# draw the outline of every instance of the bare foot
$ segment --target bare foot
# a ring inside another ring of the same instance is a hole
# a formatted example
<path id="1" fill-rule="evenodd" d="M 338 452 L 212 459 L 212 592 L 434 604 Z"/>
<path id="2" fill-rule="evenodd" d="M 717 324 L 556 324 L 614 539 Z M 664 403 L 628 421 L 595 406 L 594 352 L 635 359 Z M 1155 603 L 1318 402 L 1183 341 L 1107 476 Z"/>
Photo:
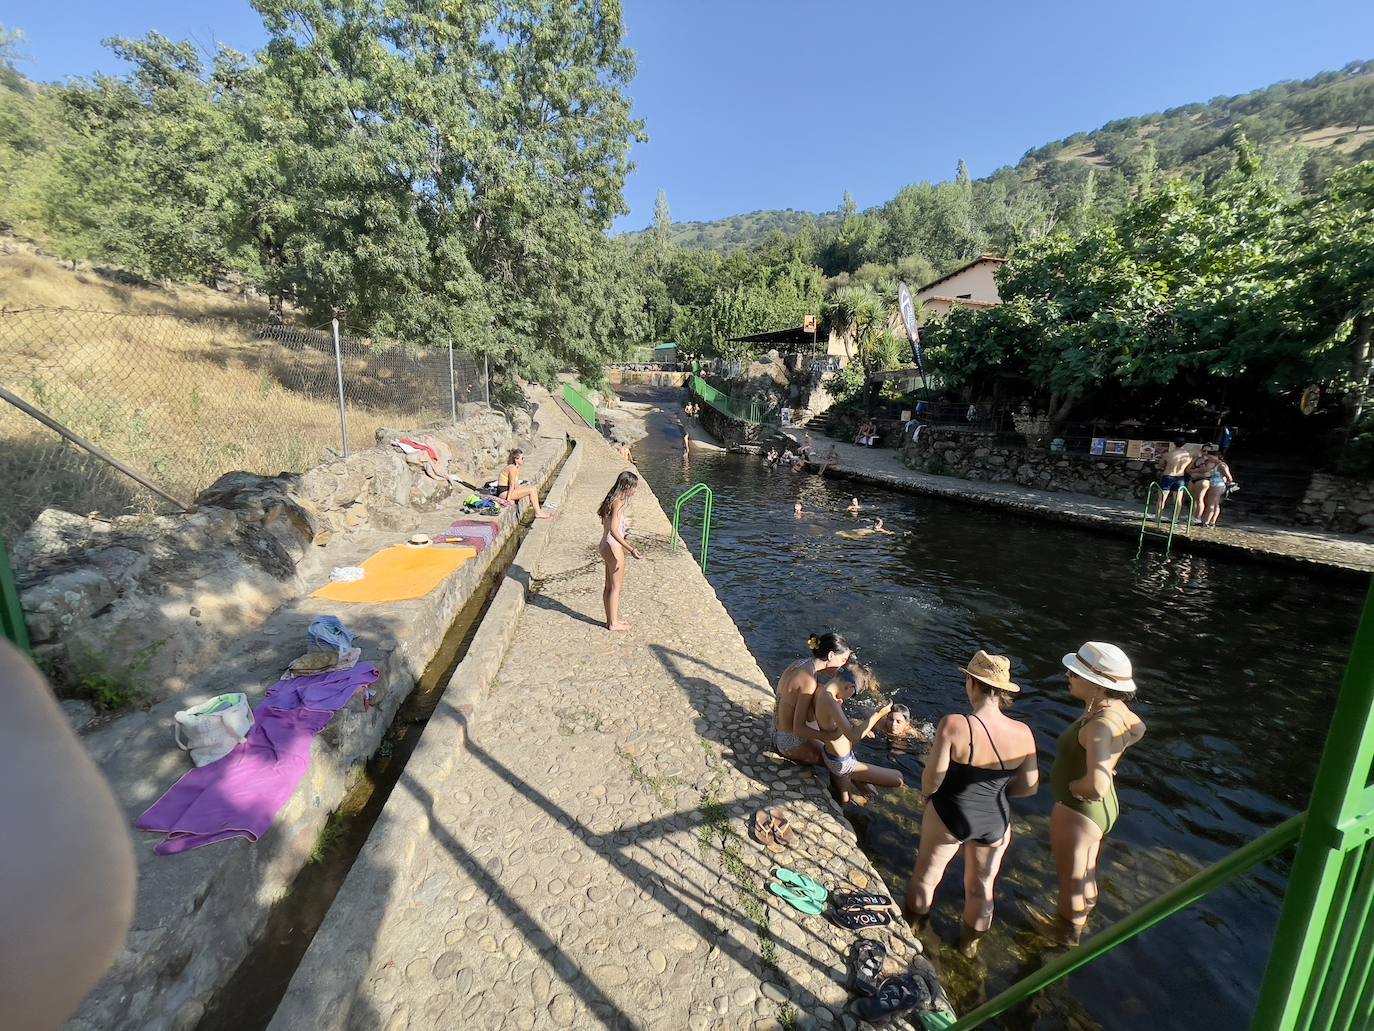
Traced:
<path id="1" fill-rule="evenodd" d="M 556 514 L 549 512 L 541 512 L 535 518 L 542 519 L 552 519 L 556 518 Z"/>
<path id="2" fill-rule="evenodd" d="M 632 630 L 632 625 L 622 621 L 610 625 L 607 629 L 613 632 L 626 632 Z"/>

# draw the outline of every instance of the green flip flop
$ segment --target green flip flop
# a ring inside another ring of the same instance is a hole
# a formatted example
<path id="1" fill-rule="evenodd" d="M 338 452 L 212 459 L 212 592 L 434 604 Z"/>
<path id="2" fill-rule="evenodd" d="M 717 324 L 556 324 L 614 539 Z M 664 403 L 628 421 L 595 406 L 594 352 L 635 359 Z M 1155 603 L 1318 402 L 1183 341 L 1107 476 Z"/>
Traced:
<path id="1" fill-rule="evenodd" d="M 812 915 L 821 915 L 824 911 L 824 907 L 808 895 L 798 892 L 782 884 L 775 882 L 769 884 L 770 891 L 786 901 L 795 909 L 805 914 Z"/>
<path id="2" fill-rule="evenodd" d="M 828 899 L 829 893 L 825 886 L 807 875 L 798 873 L 786 868 L 778 866 L 775 875 L 778 880 L 794 887 L 802 894 L 819 903 L 825 903 Z"/>

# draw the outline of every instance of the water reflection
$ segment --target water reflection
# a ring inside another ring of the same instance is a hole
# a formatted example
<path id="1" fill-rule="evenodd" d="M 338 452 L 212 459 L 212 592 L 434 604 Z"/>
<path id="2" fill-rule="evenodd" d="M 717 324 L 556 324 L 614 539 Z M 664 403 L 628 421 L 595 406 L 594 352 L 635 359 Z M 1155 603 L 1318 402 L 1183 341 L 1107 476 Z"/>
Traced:
<path id="1" fill-rule="evenodd" d="M 834 627 L 848 634 L 862 660 L 874 665 L 889 694 L 910 707 L 914 720 L 934 718 L 962 704 L 962 664 L 979 647 L 1010 656 L 1023 691 L 1013 714 L 1035 728 L 1045 771 L 1054 739 L 1081 712 L 1069 697 L 1058 658 L 1086 639 L 1110 639 L 1131 655 L 1141 687 L 1137 710 L 1149 726 L 1148 736 L 1122 760 L 1118 785 L 1123 815 L 1104 847 L 1099 878 L 1102 896 L 1092 927 L 1102 927 L 1291 815 L 1305 804 L 1361 601 L 1353 588 L 1293 572 L 1193 555 L 1135 557 L 1134 542 L 1002 512 L 869 488 L 858 490 L 865 509 L 857 518 L 843 512 L 855 490 L 842 484 L 770 469 L 752 457 L 696 451 L 684 467 L 679 437 L 653 423 L 654 433 L 634 449 L 639 466 L 665 504 L 688 482 L 705 481 L 716 491 L 709 577 L 769 677 L 802 654 L 808 632 Z M 1216 1027 L 1245 1027 L 1268 951 L 1287 867 L 1280 860 L 1091 965 L 1008 1021 L 1005 1026 L 1143 1028 L 1196 1025 L 1194 1018 L 1160 1022 L 1184 1000 L 1205 1000 L 1205 1022 Z M 1052 907 L 1055 878 L 1048 845 L 1049 793 L 1016 803 L 1015 838 L 999 885 L 998 918 L 977 962 L 941 947 L 934 956 L 952 980 L 961 1009 L 1002 988 L 1040 963 L 1044 946 L 1030 933 L 1017 901 Z M 870 806 L 861 830 L 865 847 L 897 894 L 903 890 L 919 835 L 919 795 L 911 790 L 887 794 Z M 941 885 L 933 928 L 956 937 L 963 865 L 954 862 Z M 835 532 L 864 525 L 880 515 L 897 536 L 846 540 Z M 919 782 L 920 762 L 910 755 L 899 758 L 912 786 Z M 884 745 L 864 745 L 863 758 L 891 764 Z M 693 549 L 700 531 L 694 524 L 682 533 Z M 809 514 L 792 518 L 798 499 Z"/>

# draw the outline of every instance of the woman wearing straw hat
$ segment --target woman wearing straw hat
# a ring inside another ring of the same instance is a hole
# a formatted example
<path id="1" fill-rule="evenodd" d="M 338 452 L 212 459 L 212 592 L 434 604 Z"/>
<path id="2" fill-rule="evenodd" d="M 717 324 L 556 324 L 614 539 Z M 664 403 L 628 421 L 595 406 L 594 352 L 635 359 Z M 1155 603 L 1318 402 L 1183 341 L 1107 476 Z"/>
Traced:
<path id="1" fill-rule="evenodd" d="M 906 910 L 919 923 L 927 919 L 936 890 L 949 862 L 962 850 L 965 866 L 965 897 L 961 951 L 971 959 L 992 921 L 994 883 L 1011 838 L 1010 811 L 1006 796 L 1025 797 L 1035 794 L 1039 781 L 1035 739 L 1030 727 L 1003 714 L 1021 688 L 1010 680 L 1010 660 L 979 650 L 962 671 L 965 675 L 964 690 L 971 712 L 946 715 L 939 724 L 922 776 L 922 793 L 928 803 L 922 817 L 920 846 L 906 893 Z"/>
<path id="2" fill-rule="evenodd" d="M 1058 739 L 1050 781 L 1055 802 L 1051 817 L 1051 843 L 1059 880 L 1059 902 L 1053 937 L 1069 944 L 1076 944 L 1097 898 L 1096 868 L 1101 843 L 1121 813 L 1114 782 L 1116 765 L 1124 751 L 1144 737 L 1145 723 L 1127 707 L 1137 692 L 1130 660 L 1119 647 L 1101 642 L 1086 642 L 1078 650 L 1063 657 L 1071 695 L 1085 704 L 1085 712 Z"/>

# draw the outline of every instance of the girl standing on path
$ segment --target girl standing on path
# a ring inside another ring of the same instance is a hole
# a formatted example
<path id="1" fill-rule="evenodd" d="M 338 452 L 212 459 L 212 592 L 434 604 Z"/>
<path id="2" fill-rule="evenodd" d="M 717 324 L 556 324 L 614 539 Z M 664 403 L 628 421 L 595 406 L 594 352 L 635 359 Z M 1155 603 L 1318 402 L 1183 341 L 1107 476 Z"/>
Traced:
<path id="1" fill-rule="evenodd" d="M 625 569 L 625 556 L 627 552 L 637 560 L 642 558 L 640 552 L 625 540 L 628 524 L 624 508 L 637 489 L 640 480 L 636 474 L 627 470 L 621 472 L 596 512 L 602 519 L 603 535 L 598 545 L 598 551 L 605 563 L 606 577 L 603 595 L 607 629 L 615 632 L 632 630 L 632 626 L 619 620 L 620 599 Z"/>
<path id="2" fill-rule="evenodd" d="M 922 793 L 927 803 L 923 814 L 919 849 L 906 893 L 906 911 L 919 923 L 927 920 L 937 888 L 950 861 L 962 850 L 964 856 L 965 896 L 960 949 L 967 958 L 975 957 L 980 939 L 990 927 L 994 905 L 994 884 L 1012 837 L 1008 797 L 1029 797 L 1037 792 L 1039 780 L 1035 739 L 1030 727 L 1003 714 L 1021 688 L 1010 680 L 1010 660 L 979 650 L 963 670 L 969 712 L 944 716 L 939 725 L 922 776 Z"/>
<path id="3" fill-rule="evenodd" d="M 1051 817 L 1051 844 L 1059 880 L 1059 899 L 1056 919 L 1040 921 L 1056 941 L 1076 945 L 1098 896 L 1096 870 L 1101 841 L 1109 833 L 1121 813 L 1114 780 L 1120 756 L 1145 735 L 1145 723 L 1127 707 L 1137 692 L 1130 660 L 1119 647 L 1101 642 L 1088 642 L 1063 658 L 1071 695 L 1084 703 L 1085 713 L 1059 737 L 1050 781 L 1055 802 Z"/>
<path id="4" fill-rule="evenodd" d="M 520 474 L 525 461 L 523 449 L 515 449 L 510 452 L 508 463 L 498 481 L 497 496 L 516 504 L 523 499 L 529 500 L 537 518 L 542 519 L 555 518 L 552 513 L 543 512 L 541 508 L 536 485 L 521 485 Z"/>

